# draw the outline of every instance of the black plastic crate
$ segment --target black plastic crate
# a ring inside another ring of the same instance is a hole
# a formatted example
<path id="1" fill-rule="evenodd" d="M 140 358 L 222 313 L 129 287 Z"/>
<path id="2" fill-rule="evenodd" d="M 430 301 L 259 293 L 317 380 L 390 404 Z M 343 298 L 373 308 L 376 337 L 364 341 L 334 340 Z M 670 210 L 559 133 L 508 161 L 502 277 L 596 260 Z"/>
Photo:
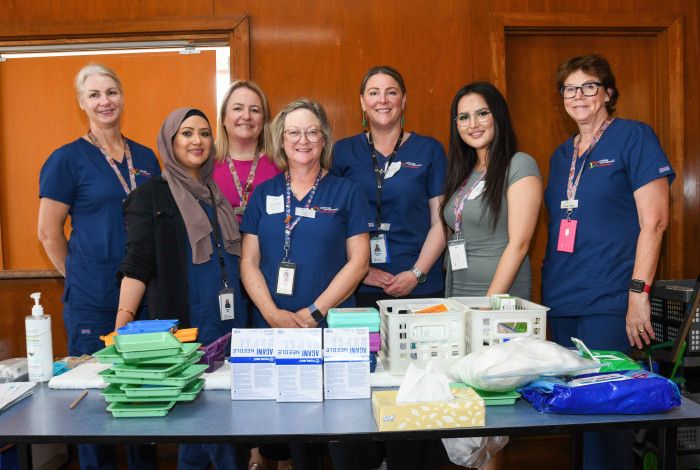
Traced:
<path id="1" fill-rule="evenodd" d="M 650 294 L 651 312 L 651 322 L 654 332 L 656 342 L 672 341 L 676 345 L 683 334 L 683 327 L 694 301 L 694 291 L 696 284 L 696 280 L 690 279 L 688 280 L 667 280 L 657 281 L 653 283 Z M 686 339 L 686 356 L 700 356 L 700 307 L 692 315 L 691 323 Z"/>

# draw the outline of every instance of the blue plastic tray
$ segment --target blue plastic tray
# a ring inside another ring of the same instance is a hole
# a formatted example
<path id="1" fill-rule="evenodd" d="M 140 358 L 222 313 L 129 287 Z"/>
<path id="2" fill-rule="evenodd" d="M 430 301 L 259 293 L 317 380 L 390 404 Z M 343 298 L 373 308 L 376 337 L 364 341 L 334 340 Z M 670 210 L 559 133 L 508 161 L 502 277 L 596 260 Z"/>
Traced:
<path id="1" fill-rule="evenodd" d="M 179 321 L 176 319 L 170 319 L 166 320 L 142 320 L 132 321 L 123 327 L 118 329 L 117 332 L 120 335 L 124 335 L 146 333 L 154 333 L 171 331 L 175 331 Z"/>

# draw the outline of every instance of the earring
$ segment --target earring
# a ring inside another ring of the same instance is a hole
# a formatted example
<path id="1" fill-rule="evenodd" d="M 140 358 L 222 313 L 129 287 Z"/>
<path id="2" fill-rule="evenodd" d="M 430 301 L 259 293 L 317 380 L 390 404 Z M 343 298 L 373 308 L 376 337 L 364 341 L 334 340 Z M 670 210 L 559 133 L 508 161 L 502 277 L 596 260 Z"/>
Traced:
<path id="1" fill-rule="evenodd" d="M 403 128 L 405 124 L 405 114 L 402 114 L 401 119 L 401 127 Z"/>
<path id="2" fill-rule="evenodd" d="M 362 127 L 365 128 L 367 127 L 367 117 L 366 112 L 363 111 L 362 114 Z"/>

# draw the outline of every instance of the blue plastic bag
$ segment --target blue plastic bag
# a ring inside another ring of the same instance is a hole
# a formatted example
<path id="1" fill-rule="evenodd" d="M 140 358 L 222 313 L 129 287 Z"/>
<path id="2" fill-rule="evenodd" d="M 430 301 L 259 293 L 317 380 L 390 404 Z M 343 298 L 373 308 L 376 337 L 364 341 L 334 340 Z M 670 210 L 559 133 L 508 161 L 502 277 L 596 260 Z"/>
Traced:
<path id="1" fill-rule="evenodd" d="M 568 378 L 552 377 L 541 377 L 518 390 L 539 412 L 569 414 L 644 414 L 665 412 L 679 406 L 681 402 L 680 393 L 675 383 L 654 373 L 644 370 L 586 374 Z"/>

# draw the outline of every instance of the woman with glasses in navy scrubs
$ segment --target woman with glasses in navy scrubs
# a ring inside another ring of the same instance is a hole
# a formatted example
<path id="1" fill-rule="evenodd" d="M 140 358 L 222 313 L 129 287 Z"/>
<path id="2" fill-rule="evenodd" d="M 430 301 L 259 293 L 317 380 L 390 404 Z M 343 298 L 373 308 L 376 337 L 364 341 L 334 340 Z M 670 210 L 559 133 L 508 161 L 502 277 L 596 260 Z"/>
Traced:
<path id="1" fill-rule="evenodd" d="M 154 176 L 161 175 L 158 162 L 152 150 L 124 137 L 120 127 L 124 106 L 124 97 L 121 82 L 113 70 L 98 64 L 89 64 L 80 70 L 75 79 L 79 105 L 89 120 L 89 130 L 84 136 L 54 151 L 43 166 L 40 175 L 40 201 L 38 221 L 38 235 L 51 262 L 65 278 L 63 319 L 68 338 L 68 354 L 72 356 L 91 354 L 104 347 L 99 337 L 112 331 L 118 306 L 119 282 L 115 276 L 125 252 L 126 233 L 121 203 L 131 192 Z M 81 468 L 116 468 L 114 446 L 78 444 L 78 452 Z M 128 458 L 131 468 L 149 468 L 155 466 L 155 453 L 152 446 L 128 446 Z M 71 218 L 71 233 L 68 240 L 64 234 L 64 225 L 69 214 Z M 133 309 L 135 316 L 146 316 L 145 309 L 137 304 Z"/>
<path id="2" fill-rule="evenodd" d="M 163 123 L 158 139 L 158 146 L 164 166 L 163 176 L 155 178 L 129 196 L 124 206 L 128 235 L 125 255 L 120 272 L 122 279 L 118 314 L 115 329 L 132 320 L 132 313 L 145 294 L 148 298 L 150 318 L 177 318 L 181 328 L 198 327 L 198 341 L 206 345 L 220 338 L 235 328 L 247 327 L 247 312 L 239 284 L 240 233 L 234 211 L 212 178 L 215 152 L 210 124 L 206 116 L 198 109 L 182 108 L 172 112 Z M 227 469 L 246 468 L 240 460 L 243 455 L 231 444 L 188 444 L 179 446 L 178 469 L 207 469 L 210 464 Z"/>
<path id="3" fill-rule="evenodd" d="M 242 281 L 256 307 L 254 314 L 254 324 L 259 327 L 299 328 L 325 326 L 329 308 L 355 306 L 353 292 L 367 272 L 369 256 L 368 213 L 367 200 L 356 183 L 329 173 L 332 155 L 332 138 L 330 124 L 324 109 L 317 103 L 301 98 L 286 106 L 273 121 L 273 160 L 285 172 L 259 185 L 253 193 L 243 218 L 243 253 L 241 261 Z M 328 443 L 334 469 L 362 469 L 362 456 L 353 443 Z M 295 443 L 290 445 L 294 468 L 321 469 L 321 455 L 319 445 Z"/>
<path id="4" fill-rule="evenodd" d="M 548 242 L 542 272 L 543 303 L 549 307 L 548 322 L 554 341 L 567 347 L 573 347 L 570 337 L 582 339 L 589 348 L 629 352 L 631 346 L 641 348 L 653 339 L 649 291 L 656 269 L 663 235 L 668 222 L 670 184 L 675 174 L 653 130 L 646 123 L 613 117 L 619 94 L 609 63 L 600 56 L 591 55 L 571 58 L 562 64 L 557 73 L 557 85 L 566 110 L 579 130 L 556 149 L 550 160 L 550 171 L 544 199 L 549 213 Z M 584 433 L 584 469 L 611 469 L 632 468 L 632 454 L 628 433 L 617 431 Z"/>

